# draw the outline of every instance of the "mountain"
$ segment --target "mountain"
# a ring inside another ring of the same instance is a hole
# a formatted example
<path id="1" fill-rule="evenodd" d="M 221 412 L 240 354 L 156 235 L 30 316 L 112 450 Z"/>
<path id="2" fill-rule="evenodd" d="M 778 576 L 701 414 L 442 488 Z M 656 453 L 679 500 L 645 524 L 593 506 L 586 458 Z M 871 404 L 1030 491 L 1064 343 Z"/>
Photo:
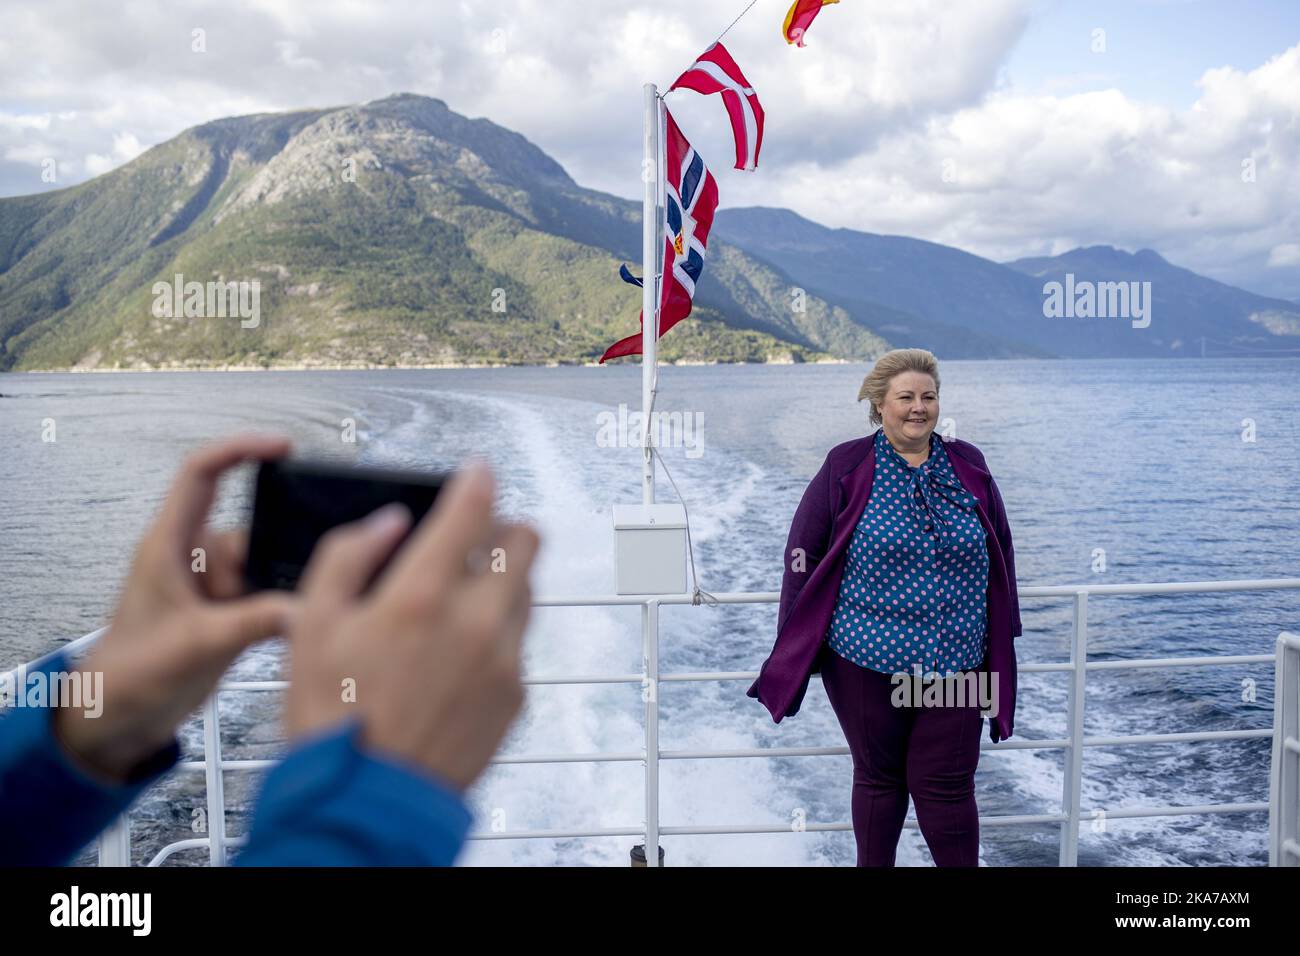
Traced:
<path id="1" fill-rule="evenodd" d="M 224 119 L 193 128 L 108 174 L 66 190 L 0 200 L 0 369 L 176 367 L 223 365 L 547 362 L 594 360 L 612 342 L 636 330 L 641 293 L 617 279 L 619 262 L 640 259 L 640 204 L 578 187 L 560 166 L 521 136 L 485 120 L 461 117 L 437 99 L 402 94 L 365 105 Z M 848 311 L 810 296 L 803 311 L 791 309 L 791 278 L 722 241 L 712 245 L 692 322 L 679 324 L 660 344 L 664 360 L 804 360 L 835 356 L 866 359 L 889 345 Z M 258 282 L 258 319 L 171 317 L 154 289 L 170 286 L 178 273 L 185 282 Z"/>
<path id="2" fill-rule="evenodd" d="M 1132 254 L 1104 245 L 1076 249 L 1058 256 L 1019 259 L 1006 265 L 1037 279 L 1065 283 L 1067 275 L 1074 275 L 1074 282 L 1087 281 L 1151 282 L 1152 303 L 1151 329 L 1170 329 L 1163 334 L 1171 350 L 1200 356 L 1200 338 L 1206 339 L 1206 354 L 1266 354 L 1269 350 L 1300 347 L 1300 306 L 1286 300 L 1265 297 L 1221 283 L 1169 263 L 1155 251 L 1146 248 Z"/>
<path id="3" fill-rule="evenodd" d="M 808 291 L 848 310 L 869 306 L 893 309 L 897 317 L 877 330 L 897 344 L 930 349 L 942 357 L 963 358 L 1050 356 L 1057 350 L 1038 346 L 1024 330 L 1023 315 L 1041 307 L 1041 298 L 1032 282 L 1015 271 L 957 249 L 917 239 L 822 227 L 786 209 L 755 207 L 720 211 L 711 234 L 737 245 L 763 262 L 776 263 L 796 277 Z"/>
<path id="4" fill-rule="evenodd" d="M 190 129 L 103 176 L 68 189 L 0 200 L 0 369 L 588 362 L 636 328 L 641 292 L 617 279 L 618 265 L 641 257 L 640 204 L 581 187 L 551 158 L 516 132 L 453 112 L 438 99 L 402 94 L 366 104 L 223 119 Z M 1130 255 L 1103 246 L 1005 265 L 924 240 L 822 227 L 785 210 L 753 208 L 718 213 L 691 321 L 678 324 L 659 344 L 664 361 L 867 360 L 896 345 L 923 345 L 945 358 L 1198 355 L 1203 335 L 1216 353 L 1243 354 L 1300 343 L 1300 307 L 1223 285 L 1171 265 L 1149 250 Z M 1153 321 L 1135 329 L 1127 319 L 1045 317 L 1046 288 L 1068 274 L 1081 281 L 1151 281 Z M 258 284 L 256 321 L 224 316 L 185 315 L 188 294 L 162 302 L 177 276 L 211 290 L 220 283 Z"/>
<path id="5" fill-rule="evenodd" d="M 1172 265 L 1149 249 L 1131 255 L 1108 247 L 1089 247 L 1048 259 L 1028 259 L 1002 264 L 949 247 L 911 238 L 823 227 L 787 210 L 755 207 L 720 212 L 713 232 L 755 257 L 798 277 L 809 291 L 849 312 L 868 303 L 913 314 L 915 322 L 871 326 L 893 342 L 926 347 L 945 357 L 976 357 L 1048 355 L 1070 357 L 1155 357 L 1200 355 L 1200 336 L 1208 337 L 1213 354 L 1254 354 L 1300 346 L 1300 308 L 1284 300 L 1270 299 L 1223 284 Z M 1150 282 L 1150 324 L 1129 309 L 1127 317 L 1045 316 L 1049 282 L 1066 283 L 1067 273 L 1078 283 Z"/>

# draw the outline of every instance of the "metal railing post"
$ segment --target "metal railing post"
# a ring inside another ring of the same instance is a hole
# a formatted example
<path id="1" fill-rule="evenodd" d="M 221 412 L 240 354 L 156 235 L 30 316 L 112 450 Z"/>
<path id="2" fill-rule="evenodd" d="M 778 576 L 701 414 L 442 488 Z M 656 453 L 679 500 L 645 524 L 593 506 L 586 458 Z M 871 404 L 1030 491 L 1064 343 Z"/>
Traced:
<path id="1" fill-rule="evenodd" d="M 204 752 L 207 806 L 207 826 L 210 854 L 210 866 L 223 867 L 227 864 L 224 810 L 224 784 L 223 780 L 218 697 L 220 692 L 215 689 L 204 706 L 203 715 Z"/>
<path id="2" fill-rule="evenodd" d="M 659 601 L 652 599 L 645 602 L 642 615 L 643 631 L 643 662 L 644 674 L 643 695 L 645 706 L 645 848 L 646 866 L 655 867 L 659 866 L 659 740 L 658 736 L 659 714 L 659 679 L 658 638 Z"/>
<path id="3" fill-rule="evenodd" d="M 130 867 L 131 842 L 129 813 L 124 813 L 100 834 L 98 841 L 98 867 Z"/>
<path id="4" fill-rule="evenodd" d="M 1270 739 L 1272 747 L 1269 780 L 1270 802 L 1129 807 L 1113 811 L 1114 818 L 1269 812 L 1269 865 L 1300 866 L 1300 634 L 1282 632 L 1273 653 L 1195 657 L 1138 658 L 1099 662 L 1093 670 L 1274 664 L 1276 673 L 1274 721 L 1272 727 L 1182 733 L 1087 737 L 1084 732 L 1089 661 L 1087 608 L 1090 595 L 1198 593 L 1300 589 L 1300 578 L 1030 587 L 1018 589 L 1021 597 L 1073 599 L 1073 628 L 1069 661 L 1025 664 L 1021 673 L 1071 673 L 1067 694 L 1067 736 L 1013 741 L 998 745 L 997 750 L 1063 750 L 1062 806 L 1059 812 L 982 817 L 980 821 L 1001 826 L 1061 825 L 1059 865 L 1077 866 L 1082 819 L 1081 792 L 1084 746 L 1111 747 L 1216 740 Z M 732 833 L 753 834 L 787 832 L 787 825 L 664 826 L 660 818 L 659 772 L 661 760 L 842 756 L 848 748 L 840 746 L 661 750 L 659 739 L 659 688 L 662 683 L 754 679 L 754 671 L 661 672 L 659 657 L 659 611 L 662 605 L 695 605 L 695 594 L 579 595 L 535 598 L 533 607 L 641 606 L 644 669 L 614 674 L 565 674 L 526 678 L 524 683 L 553 685 L 642 684 L 645 722 L 644 748 L 610 752 L 499 755 L 492 764 L 643 763 L 645 815 L 641 829 L 633 824 L 591 829 L 554 829 L 470 835 L 469 839 L 645 838 L 645 846 L 632 849 L 632 865 L 661 865 L 658 843 L 661 837 Z M 283 691 L 286 681 L 234 681 L 223 683 L 202 707 L 204 759 L 184 761 L 177 768 L 185 773 L 204 774 L 207 786 L 206 837 L 173 842 L 162 848 L 148 865 L 158 866 L 177 851 L 209 848 L 211 866 L 228 866 L 228 852 L 246 839 L 227 840 L 224 812 L 224 771 L 259 771 L 274 765 L 272 760 L 222 760 L 218 694 L 222 691 Z M 131 822 L 124 814 L 98 840 L 99 866 L 129 866 Z M 777 604 L 779 592 L 718 592 L 712 597 L 722 604 Z M 102 630 L 68 645 L 84 649 Z M 808 829 L 846 830 L 846 824 L 823 824 Z"/>
<path id="5" fill-rule="evenodd" d="M 1073 629 L 1071 643 L 1071 681 L 1068 693 L 1069 743 L 1064 755 L 1062 811 L 1068 818 L 1062 822 L 1059 861 L 1059 866 L 1077 866 L 1081 795 L 1081 774 L 1083 754 L 1084 720 L 1087 671 L 1087 590 L 1079 590 L 1074 596 Z"/>
<path id="6" fill-rule="evenodd" d="M 1269 866 L 1300 867 L 1300 742 L 1300 635 L 1281 632 L 1276 643 L 1274 723 L 1270 775 Z"/>

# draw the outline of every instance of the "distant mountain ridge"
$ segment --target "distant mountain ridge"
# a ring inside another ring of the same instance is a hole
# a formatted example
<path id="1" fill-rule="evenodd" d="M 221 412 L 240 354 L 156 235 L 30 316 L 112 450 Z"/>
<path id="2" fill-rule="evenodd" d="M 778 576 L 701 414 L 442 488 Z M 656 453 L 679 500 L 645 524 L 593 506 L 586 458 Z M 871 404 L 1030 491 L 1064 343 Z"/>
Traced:
<path id="1" fill-rule="evenodd" d="M 906 341 L 951 357 L 987 357 L 1000 354 L 1047 355 L 1070 357 L 1173 357 L 1201 355 L 1201 336 L 1213 341 L 1215 354 L 1256 353 L 1300 347 L 1300 308 L 1288 301 L 1255 295 L 1172 265 L 1151 249 L 1129 254 L 1108 246 L 1092 246 L 1054 256 L 998 263 L 953 248 L 917 239 L 822 227 L 786 210 L 757 207 L 720 212 L 714 232 L 763 261 L 776 264 L 804 281 L 811 292 L 847 309 L 855 302 L 871 302 L 913 313 L 917 318 Z M 1047 283 L 1064 282 L 1068 273 L 1079 282 L 1151 282 L 1152 320 L 1145 329 L 1121 318 L 1065 318 L 1044 316 Z"/>
<path id="2" fill-rule="evenodd" d="M 402 94 L 362 105 L 221 119 L 186 131 L 111 172 L 70 189 L 0 200 L 0 369 L 584 362 L 595 360 L 609 344 L 635 330 L 641 294 L 617 279 L 618 264 L 640 259 L 640 204 L 579 187 L 560 165 L 520 135 L 484 119 L 465 118 L 433 98 Z M 1043 280 L 1057 268 L 1103 269 L 1087 257 L 998 264 L 939 244 L 821 227 L 785 210 L 743 209 L 719 213 L 691 321 L 676 326 L 660 343 L 665 361 L 756 361 L 867 360 L 897 345 L 924 345 L 949 358 L 1106 354 L 1187 354 L 1169 338 L 1210 328 L 1223 340 L 1296 343 L 1300 307 L 1221 285 L 1158 260 L 1138 264 L 1177 287 L 1156 291 L 1156 309 L 1191 308 L 1208 296 L 1186 328 L 1158 312 L 1147 337 L 1042 317 Z M 201 284 L 258 283 L 258 322 L 160 312 L 154 289 L 179 277 Z"/>
<path id="3" fill-rule="evenodd" d="M 1026 258 L 1007 263 L 1012 268 L 1045 281 L 1062 281 L 1067 274 L 1078 280 L 1097 282 L 1108 281 L 1151 282 L 1157 315 L 1169 317 L 1185 345 L 1196 343 L 1202 336 L 1220 346 L 1248 351 L 1254 346 L 1262 353 L 1271 348 L 1293 348 L 1300 344 L 1300 308 L 1289 301 L 1256 295 L 1170 264 L 1154 250 L 1142 249 L 1130 254 L 1109 246 L 1100 245 L 1075 249 L 1057 256 Z M 1279 341 L 1279 337 L 1291 337 L 1291 341 Z"/>

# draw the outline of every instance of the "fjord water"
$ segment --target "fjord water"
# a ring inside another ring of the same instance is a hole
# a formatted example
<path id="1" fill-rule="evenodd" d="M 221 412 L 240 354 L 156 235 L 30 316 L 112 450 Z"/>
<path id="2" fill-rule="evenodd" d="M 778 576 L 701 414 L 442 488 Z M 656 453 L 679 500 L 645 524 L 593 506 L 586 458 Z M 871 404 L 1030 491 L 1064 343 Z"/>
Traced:
<path id="1" fill-rule="evenodd" d="M 303 454 L 424 468 L 450 468 L 469 453 L 484 453 L 496 466 L 504 513 L 533 519 L 544 537 L 533 583 L 538 596 L 613 592 L 611 503 L 640 500 L 640 459 L 636 448 L 601 446 L 601 415 L 640 402 L 639 368 L 565 368 L 463 370 L 0 375 L 0 608 L 0 667 L 14 666 L 104 623 L 134 546 L 185 448 L 244 428 L 285 430 Z M 1009 509 L 1020 586 L 1300 576 L 1300 360 L 944 362 L 941 416 L 984 451 Z M 778 590 L 789 518 L 828 449 L 871 430 L 857 395 L 863 365 L 664 367 L 657 408 L 702 423 L 702 447 L 663 449 L 687 502 L 701 586 L 710 591 Z M 848 821 L 849 757 L 672 761 L 660 765 L 663 825 L 760 824 L 783 826 Z M 1300 593 L 1092 597 L 1088 609 L 1093 659 L 1270 653 L 1279 630 L 1300 628 Z M 1105 735 L 1271 727 L 1272 666 L 1111 671 L 1090 676 L 1085 733 Z M 1258 740 L 1085 750 L 1082 804 L 1089 810 L 1267 800 L 1268 739 Z M 493 767 L 470 795 L 480 829 L 640 827 L 644 818 L 640 761 Z M 816 680 L 799 714 L 775 726 L 741 681 L 663 684 L 661 747 L 668 750 L 843 744 L 841 732 Z M 1085 821 L 1078 856 L 1085 865 L 1259 865 L 1267 861 L 1266 813 Z M 640 686 L 533 686 L 507 753 L 636 752 L 642 743 Z M 637 672 L 642 658 L 637 608 L 536 609 L 527 639 L 527 671 L 535 676 Z M 773 642 L 775 607 L 667 607 L 660 615 L 663 672 L 756 670 Z M 754 836 L 664 837 L 667 864 L 852 864 L 851 833 L 784 832 Z M 1060 809 L 1061 752 L 984 753 L 976 783 L 981 814 L 1051 813 Z M 134 810 L 135 862 L 145 862 L 166 843 L 194 836 L 204 798 L 202 774 L 174 773 Z M 625 864 L 632 838 L 475 842 L 463 862 Z M 227 693 L 221 696 L 225 758 L 260 758 L 283 753 L 274 694 Z M 1065 735 L 1066 675 L 1021 675 L 1015 735 L 1023 739 Z M 1072 620 L 1069 599 L 1025 599 L 1020 662 L 1066 660 Z M 1059 826 L 984 827 L 981 854 L 986 865 L 1055 864 Z M 256 774 L 227 772 L 228 832 L 243 833 L 256 792 Z M 281 677 L 281 648 L 274 643 L 244 655 L 234 673 L 241 679 Z M 224 486 L 217 521 L 234 524 L 246 516 L 249 473 Z M 900 865 L 929 864 L 921 834 L 909 827 L 899 846 Z M 201 754 L 201 731 L 193 721 L 182 739 L 191 759 Z M 175 864 L 204 862 L 205 850 L 173 856 Z M 348 418 L 356 422 L 356 443 L 340 440 Z M 659 499 L 674 497 L 660 471 Z"/>

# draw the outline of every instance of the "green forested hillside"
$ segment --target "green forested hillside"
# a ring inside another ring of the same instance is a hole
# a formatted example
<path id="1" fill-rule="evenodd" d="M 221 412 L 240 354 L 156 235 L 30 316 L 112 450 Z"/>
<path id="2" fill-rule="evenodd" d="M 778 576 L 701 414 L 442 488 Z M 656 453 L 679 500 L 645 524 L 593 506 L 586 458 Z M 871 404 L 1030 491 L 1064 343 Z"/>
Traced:
<path id="1" fill-rule="evenodd" d="M 578 187 L 558 164 L 518 135 L 488 122 L 460 117 L 436 99 L 403 95 L 356 107 L 224 119 L 190 130 L 98 179 L 58 192 L 0 200 L 0 368 L 155 368 L 236 365 L 329 365 L 593 361 L 613 342 L 635 330 L 641 292 L 617 279 L 618 263 L 640 257 L 640 205 Z M 865 358 L 888 346 L 870 330 L 873 321 L 900 313 L 865 305 L 853 314 L 808 295 L 803 311 L 793 307 L 793 278 L 719 240 L 712 244 L 692 320 L 678 325 L 660 343 L 663 360 L 742 361 Z M 259 322 L 248 329 L 237 318 L 154 315 L 154 283 L 184 281 L 258 282 Z"/>

